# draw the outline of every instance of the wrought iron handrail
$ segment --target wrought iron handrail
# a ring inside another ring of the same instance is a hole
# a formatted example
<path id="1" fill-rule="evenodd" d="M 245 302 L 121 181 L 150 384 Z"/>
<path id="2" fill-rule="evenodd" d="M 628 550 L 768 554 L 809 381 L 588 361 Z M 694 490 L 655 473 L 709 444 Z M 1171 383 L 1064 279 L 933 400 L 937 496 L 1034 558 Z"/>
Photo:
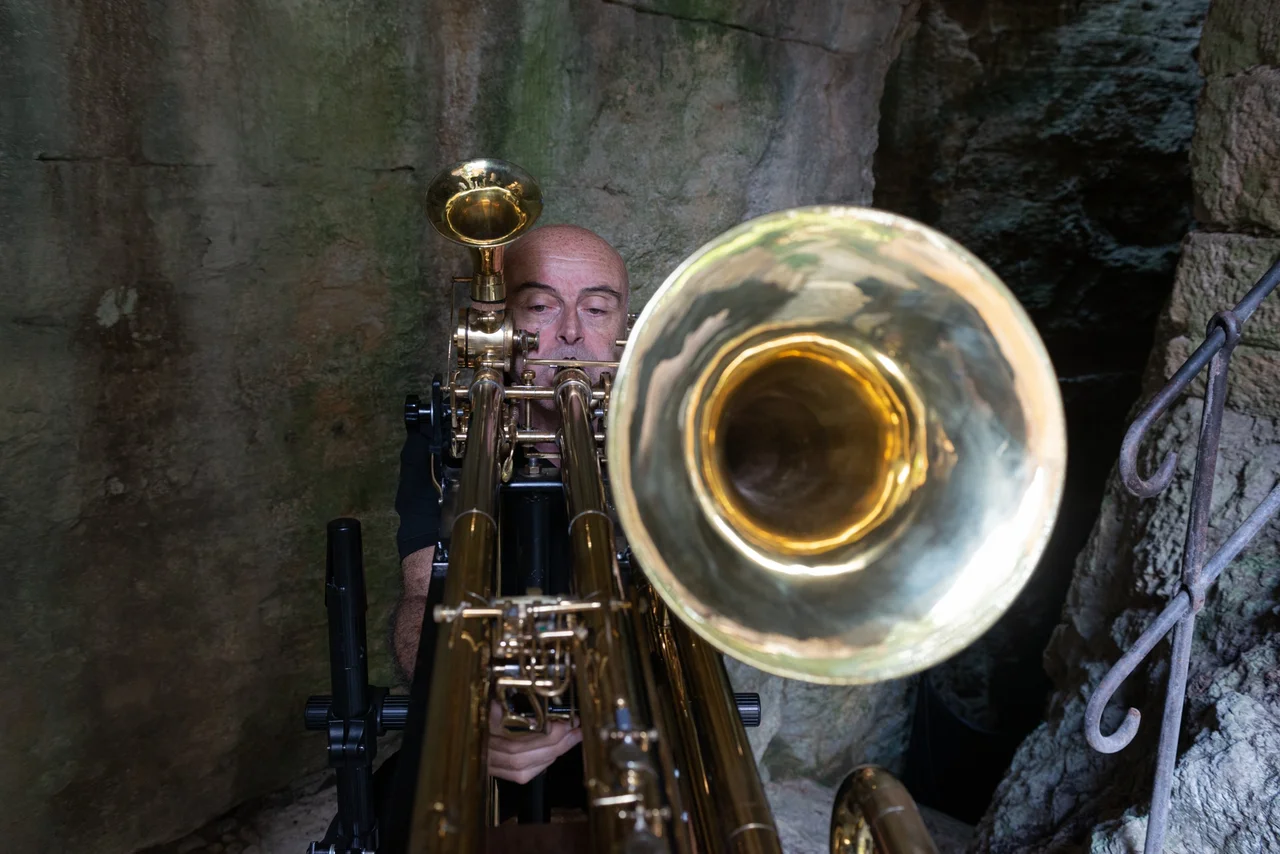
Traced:
<path id="1" fill-rule="evenodd" d="M 1103 753 L 1114 753 L 1129 745 L 1138 731 L 1141 713 L 1130 707 L 1124 722 L 1110 735 L 1103 735 L 1100 728 L 1103 711 L 1120 686 L 1171 629 L 1175 630 L 1144 854 L 1158 854 L 1162 850 L 1167 823 L 1195 618 L 1203 606 L 1207 589 L 1280 508 L 1280 485 L 1275 486 L 1240 526 L 1207 561 L 1204 556 L 1230 359 L 1241 335 L 1241 328 L 1259 305 L 1280 283 L 1280 258 L 1233 309 L 1216 313 L 1207 326 L 1205 340 L 1138 415 L 1124 437 L 1119 462 L 1120 476 L 1127 489 L 1138 497 L 1152 498 L 1169 485 L 1176 467 L 1176 453 L 1168 453 L 1156 473 L 1146 480 L 1137 473 L 1137 453 L 1150 428 L 1208 364 L 1209 370 L 1192 486 L 1191 509 L 1183 552 L 1181 589 L 1130 649 L 1116 662 L 1091 695 L 1085 714 L 1085 738 L 1093 749 Z"/>

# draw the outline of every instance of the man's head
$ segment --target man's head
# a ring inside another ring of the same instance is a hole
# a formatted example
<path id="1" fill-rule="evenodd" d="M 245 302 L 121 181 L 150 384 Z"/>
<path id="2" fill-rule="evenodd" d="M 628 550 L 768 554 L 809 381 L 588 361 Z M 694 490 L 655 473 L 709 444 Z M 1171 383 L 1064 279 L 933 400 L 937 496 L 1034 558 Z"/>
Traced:
<path id="1" fill-rule="evenodd" d="M 615 342 L 625 334 L 629 285 L 625 264 L 616 250 L 592 231 L 577 226 L 555 225 L 535 229 L 514 243 L 506 252 L 505 271 L 509 304 L 516 328 L 539 333 L 539 347 L 530 357 L 541 359 L 616 360 L 621 352 Z M 550 384 L 553 368 L 535 365 L 535 382 L 542 385 Z M 588 370 L 594 382 L 599 380 L 601 370 Z M 516 360 L 517 377 L 523 367 L 523 360 Z"/>

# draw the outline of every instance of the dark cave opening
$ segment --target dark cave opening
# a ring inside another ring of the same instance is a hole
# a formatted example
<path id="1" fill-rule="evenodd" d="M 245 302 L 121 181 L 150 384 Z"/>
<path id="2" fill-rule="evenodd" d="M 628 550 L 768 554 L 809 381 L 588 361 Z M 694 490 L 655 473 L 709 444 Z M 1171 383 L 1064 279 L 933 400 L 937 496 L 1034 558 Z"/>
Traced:
<path id="1" fill-rule="evenodd" d="M 1163 19 L 1120 32 L 1105 26 L 1111 15 L 1133 15 L 1135 3 L 1118 0 L 1064 6 L 1055 2 L 927 0 L 886 81 L 875 167 L 875 206 L 919 219 L 958 240 L 985 261 L 1023 303 L 1045 342 L 1060 378 L 1068 426 L 1068 472 L 1060 516 L 1034 577 L 1012 609 L 972 647 L 923 675 L 906 763 L 906 782 L 920 802 L 974 824 L 981 818 L 1020 741 L 1041 722 L 1051 686 L 1041 657 L 1057 624 L 1078 554 L 1088 538 L 1147 366 L 1158 314 L 1169 297 L 1183 236 L 1193 223 L 1189 153 L 1194 107 L 1201 85 L 1195 57 L 1205 0 L 1183 0 Z"/>

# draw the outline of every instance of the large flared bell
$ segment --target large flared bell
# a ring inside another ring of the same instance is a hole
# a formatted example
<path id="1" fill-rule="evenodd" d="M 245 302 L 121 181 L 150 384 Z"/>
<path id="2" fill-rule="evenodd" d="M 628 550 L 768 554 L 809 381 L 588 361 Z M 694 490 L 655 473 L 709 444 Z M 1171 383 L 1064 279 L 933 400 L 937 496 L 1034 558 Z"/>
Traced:
<path id="1" fill-rule="evenodd" d="M 1066 453 L 1064 419 L 1056 375 L 1036 330 L 1015 298 L 983 263 L 942 234 L 903 217 L 860 207 L 824 206 L 789 210 L 748 221 L 701 248 L 672 274 L 644 308 L 628 340 L 611 395 L 607 435 L 610 476 L 619 517 L 639 564 L 672 611 L 720 651 L 777 675 L 824 683 L 871 683 L 923 670 L 961 650 L 989 628 L 1022 590 L 1043 551 L 1061 500 Z"/>

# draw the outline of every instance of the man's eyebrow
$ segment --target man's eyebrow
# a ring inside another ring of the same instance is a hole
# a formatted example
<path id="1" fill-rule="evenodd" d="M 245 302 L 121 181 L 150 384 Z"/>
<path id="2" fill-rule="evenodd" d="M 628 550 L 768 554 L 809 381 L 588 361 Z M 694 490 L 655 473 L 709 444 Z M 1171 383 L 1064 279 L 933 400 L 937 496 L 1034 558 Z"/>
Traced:
<path id="1" fill-rule="evenodd" d="M 620 301 L 623 297 L 616 287 L 608 285 L 599 285 L 582 288 L 581 295 L 600 294 L 611 296 Z M 529 290 L 535 290 L 544 291 L 560 297 L 560 293 L 550 285 L 534 280 L 522 283 L 514 289 L 516 294 Z"/>
<path id="2" fill-rule="evenodd" d="M 521 284 L 515 289 L 515 293 L 519 293 L 526 290 L 540 290 L 549 292 L 558 295 L 554 288 L 547 284 L 536 281 L 528 281 Z"/>

